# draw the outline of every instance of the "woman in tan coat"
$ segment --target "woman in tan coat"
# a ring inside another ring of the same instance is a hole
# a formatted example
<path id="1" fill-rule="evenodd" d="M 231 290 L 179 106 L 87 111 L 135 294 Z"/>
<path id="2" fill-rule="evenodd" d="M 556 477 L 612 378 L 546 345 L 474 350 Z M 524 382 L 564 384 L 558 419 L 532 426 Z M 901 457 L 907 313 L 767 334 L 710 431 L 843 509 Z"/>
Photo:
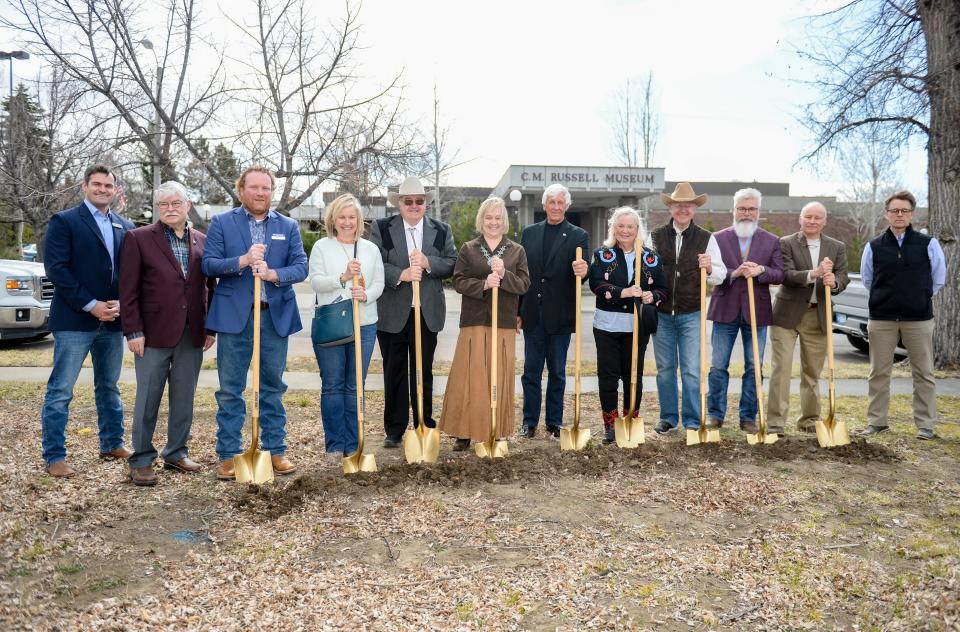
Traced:
<path id="1" fill-rule="evenodd" d="M 481 236 L 462 245 L 453 274 L 453 286 L 462 297 L 459 335 L 445 393 L 439 429 L 457 438 L 455 450 L 466 450 L 472 441 L 487 441 L 490 434 L 490 364 L 492 287 L 499 287 L 497 344 L 498 354 L 498 387 L 497 436 L 502 439 L 512 434 L 514 427 L 515 342 L 519 297 L 527 291 L 530 283 L 525 252 L 519 244 L 505 237 L 509 227 L 507 211 L 502 199 L 493 196 L 480 204 L 475 225 Z"/>

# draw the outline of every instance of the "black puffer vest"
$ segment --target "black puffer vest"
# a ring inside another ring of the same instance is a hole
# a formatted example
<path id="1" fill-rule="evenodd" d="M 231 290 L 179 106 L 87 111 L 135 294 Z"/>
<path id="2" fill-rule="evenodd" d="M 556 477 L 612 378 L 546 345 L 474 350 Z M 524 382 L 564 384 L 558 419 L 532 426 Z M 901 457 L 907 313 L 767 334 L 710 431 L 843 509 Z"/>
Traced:
<path id="1" fill-rule="evenodd" d="M 873 265 L 873 275 L 869 295 L 869 317 L 875 320 L 921 321 L 933 319 L 932 292 L 933 287 L 928 249 L 931 237 L 918 232 L 908 225 L 901 246 L 889 228 L 870 243 Z"/>

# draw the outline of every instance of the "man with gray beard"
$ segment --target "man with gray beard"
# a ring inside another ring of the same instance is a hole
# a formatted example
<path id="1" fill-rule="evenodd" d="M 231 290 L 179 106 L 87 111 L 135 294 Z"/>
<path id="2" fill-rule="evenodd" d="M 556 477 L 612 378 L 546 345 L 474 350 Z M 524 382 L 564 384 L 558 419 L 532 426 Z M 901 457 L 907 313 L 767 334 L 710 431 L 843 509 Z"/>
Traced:
<path id="1" fill-rule="evenodd" d="M 744 363 L 739 410 L 740 429 L 749 434 L 758 433 L 756 421 L 758 406 L 754 371 L 761 369 L 754 366 L 747 284 L 746 278 L 753 278 L 759 355 L 762 363 L 768 325 L 772 324 L 772 308 L 769 286 L 782 283 L 784 276 L 780 240 L 773 234 L 758 227 L 762 194 L 754 188 L 745 188 L 734 193 L 733 226 L 714 233 L 726 270 L 726 276 L 722 283 L 714 287 L 707 318 L 713 321 L 711 366 L 709 376 L 707 427 L 718 428 L 723 425 L 726 413 L 730 358 L 738 335 L 742 337 Z"/>

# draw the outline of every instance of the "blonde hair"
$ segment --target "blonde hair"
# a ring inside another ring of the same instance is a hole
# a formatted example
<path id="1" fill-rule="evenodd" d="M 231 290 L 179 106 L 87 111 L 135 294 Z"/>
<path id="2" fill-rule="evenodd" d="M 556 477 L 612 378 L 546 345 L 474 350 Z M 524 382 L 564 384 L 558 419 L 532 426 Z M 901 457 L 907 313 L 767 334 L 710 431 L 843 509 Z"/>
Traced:
<path id="1" fill-rule="evenodd" d="M 499 207 L 501 210 L 502 219 L 504 227 L 503 232 L 505 235 L 509 230 L 509 217 L 504 200 L 499 197 L 493 196 L 486 199 L 480 206 L 477 213 L 475 223 L 475 227 L 478 233 L 482 234 L 482 225 L 483 217 L 486 212 L 494 207 Z"/>
<path id="2" fill-rule="evenodd" d="M 272 171 L 266 167 L 259 165 L 254 165 L 245 169 L 240 175 L 235 183 L 235 187 L 238 197 L 242 195 L 242 190 L 245 184 L 246 177 L 251 173 L 264 173 L 269 176 L 271 183 L 271 189 L 275 188 L 275 177 Z"/>
<path id="3" fill-rule="evenodd" d="M 327 208 L 324 219 L 324 225 L 328 236 L 332 237 L 337 236 L 337 232 L 335 224 L 336 219 L 343 210 L 352 207 L 357 210 L 358 222 L 354 239 L 357 240 L 362 236 L 364 228 L 364 220 L 362 207 L 357 198 L 351 194 L 346 193 L 337 197 Z"/>
<path id="4" fill-rule="evenodd" d="M 639 213 L 631 207 L 627 206 L 614 208 L 608 221 L 608 230 L 607 239 L 603 242 L 603 246 L 609 248 L 614 247 L 617 243 L 615 235 L 615 226 L 620 217 L 626 215 L 630 215 L 634 220 L 637 226 L 637 238 L 641 243 L 645 243 L 647 239 Z"/>

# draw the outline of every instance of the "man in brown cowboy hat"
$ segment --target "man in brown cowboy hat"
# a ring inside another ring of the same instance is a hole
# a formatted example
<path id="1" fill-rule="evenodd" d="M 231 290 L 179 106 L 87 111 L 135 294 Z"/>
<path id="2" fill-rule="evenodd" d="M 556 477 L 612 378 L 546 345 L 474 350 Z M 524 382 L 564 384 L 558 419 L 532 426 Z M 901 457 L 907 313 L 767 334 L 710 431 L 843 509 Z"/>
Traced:
<path id="1" fill-rule="evenodd" d="M 700 416 L 699 385 L 700 304 L 699 295 L 699 268 L 706 268 L 709 285 L 719 285 L 727 274 L 716 239 L 710 232 L 696 225 L 693 221 L 697 208 L 703 205 L 708 197 L 704 194 L 696 195 L 690 183 L 679 182 L 671 196 L 661 192 L 661 199 L 669 209 L 672 218 L 663 226 L 653 231 L 652 238 L 655 249 L 659 253 L 670 290 L 668 297 L 659 303 L 658 326 L 653 340 L 657 369 L 657 383 L 660 406 L 660 419 L 654 430 L 660 434 L 676 429 L 681 421 L 685 428 L 698 429 Z M 682 385 L 682 409 L 678 402 L 677 375 L 679 367 Z"/>
<path id="2" fill-rule="evenodd" d="M 452 275 L 457 256 L 450 225 L 424 215 L 433 193 L 427 193 L 419 179 L 411 176 L 405 179 L 396 193 L 388 192 L 388 204 L 399 208 L 399 214 L 375 221 L 371 229 L 370 240 L 380 248 L 384 263 L 385 289 L 378 301 L 378 339 L 383 361 L 385 395 L 384 416 L 385 438 L 384 447 L 398 448 L 409 423 L 410 401 L 416 401 L 414 326 L 412 281 L 420 281 L 422 357 L 423 361 L 423 419 L 427 427 L 436 427 L 431 413 L 432 391 L 432 365 L 438 332 L 443 329 L 446 311 L 442 280 Z"/>

